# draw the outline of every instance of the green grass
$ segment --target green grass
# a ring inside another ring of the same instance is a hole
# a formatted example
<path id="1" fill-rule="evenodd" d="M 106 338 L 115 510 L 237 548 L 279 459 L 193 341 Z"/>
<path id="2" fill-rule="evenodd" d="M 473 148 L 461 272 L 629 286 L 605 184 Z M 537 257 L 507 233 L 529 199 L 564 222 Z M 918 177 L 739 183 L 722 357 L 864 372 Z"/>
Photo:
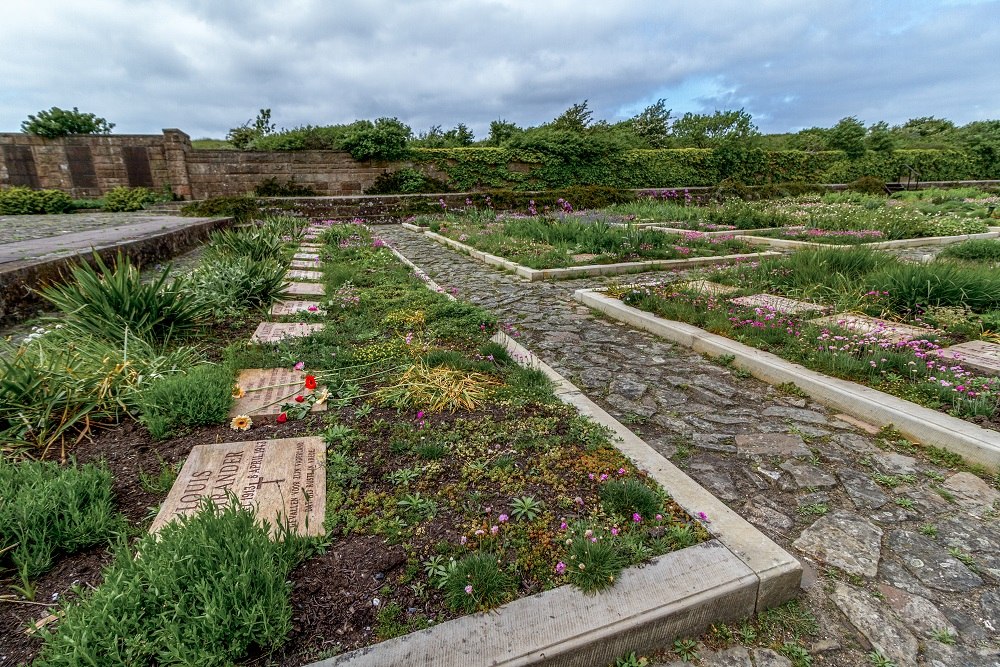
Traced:
<path id="1" fill-rule="evenodd" d="M 1000 239 L 972 239 L 959 243 L 946 246 L 938 255 L 938 259 L 950 259 L 970 262 L 985 263 L 995 263 L 1000 262 Z"/>

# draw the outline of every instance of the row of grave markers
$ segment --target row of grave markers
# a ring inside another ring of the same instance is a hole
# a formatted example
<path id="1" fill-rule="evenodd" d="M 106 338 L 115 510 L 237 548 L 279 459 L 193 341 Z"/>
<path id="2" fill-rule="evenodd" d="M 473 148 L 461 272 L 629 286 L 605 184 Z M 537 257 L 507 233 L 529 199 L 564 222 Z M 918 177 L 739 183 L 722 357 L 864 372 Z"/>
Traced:
<path id="1" fill-rule="evenodd" d="M 930 328 L 908 325 L 854 313 L 827 314 L 832 309 L 820 305 L 769 294 L 756 294 L 730 299 L 735 304 L 750 307 L 762 307 L 781 314 L 789 315 L 813 312 L 824 315 L 808 321 L 821 325 L 835 325 L 847 330 L 863 334 L 875 333 L 881 338 L 894 342 L 925 339 L 934 341 L 938 332 Z M 1000 344 L 980 340 L 976 340 L 938 349 L 934 352 L 943 362 L 953 362 L 965 369 L 988 375 L 1000 375 Z M 722 296 L 737 291 L 737 287 L 701 280 L 684 283 L 678 286 L 694 291 L 715 296 Z"/>
<path id="2" fill-rule="evenodd" d="M 271 526 L 273 535 L 277 535 L 277 526 L 286 524 L 291 532 L 303 535 L 323 534 L 326 498 L 325 447 L 321 437 L 297 437 L 280 439 L 198 445 L 190 453 L 150 529 L 154 533 L 174 519 L 194 513 L 207 496 L 218 506 L 227 504 L 234 495 L 242 507 L 255 509 L 259 519 Z M 242 369 L 237 382 L 244 394 L 235 400 L 229 417 L 274 418 L 282 412 L 282 405 L 315 391 L 323 391 L 323 387 L 307 388 L 307 372 L 288 368 Z M 305 297 L 324 297 L 320 257 L 322 245 L 314 242 L 323 228 L 310 226 L 307 230 L 286 275 L 290 282 L 284 292 L 292 298 L 275 302 L 270 311 L 271 318 L 308 313 L 323 314 L 323 304 Z M 324 328 L 319 322 L 261 322 L 250 339 L 253 344 L 269 344 L 290 337 L 305 336 Z M 312 404 L 313 412 L 326 410 L 324 401 Z"/>

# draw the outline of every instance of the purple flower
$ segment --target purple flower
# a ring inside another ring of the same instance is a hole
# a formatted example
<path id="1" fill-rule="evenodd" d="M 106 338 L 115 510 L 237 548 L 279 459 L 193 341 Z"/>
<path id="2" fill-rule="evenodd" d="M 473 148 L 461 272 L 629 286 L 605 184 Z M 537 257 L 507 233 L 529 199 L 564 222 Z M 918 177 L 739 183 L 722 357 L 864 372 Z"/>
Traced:
<path id="1" fill-rule="evenodd" d="M 564 573 L 566 569 L 566 565 L 564 562 L 560 561 L 561 562 L 558 562 L 555 568 L 556 573 L 560 575 Z"/>
<path id="2" fill-rule="evenodd" d="M 632 516 L 632 520 L 636 523 L 641 523 L 642 519 L 641 515 L 638 513 L 634 513 Z"/>
<path id="3" fill-rule="evenodd" d="M 470 585 L 467 585 L 464 589 L 466 594 L 467 594 L 471 595 L 473 591 L 473 587 L 470 583 Z"/>

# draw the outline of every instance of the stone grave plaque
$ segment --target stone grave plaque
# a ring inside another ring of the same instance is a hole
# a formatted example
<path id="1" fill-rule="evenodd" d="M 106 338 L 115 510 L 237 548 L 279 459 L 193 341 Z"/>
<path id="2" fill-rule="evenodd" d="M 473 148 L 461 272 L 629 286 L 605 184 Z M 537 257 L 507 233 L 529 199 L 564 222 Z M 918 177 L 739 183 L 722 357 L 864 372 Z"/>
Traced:
<path id="1" fill-rule="evenodd" d="M 936 354 L 949 364 L 957 364 L 968 370 L 972 370 L 987 375 L 1000 375 L 1000 344 L 983 341 L 970 341 L 938 350 Z"/>
<path id="2" fill-rule="evenodd" d="M 294 254 L 293 257 L 294 260 L 307 261 L 319 261 L 319 254 L 317 253 L 300 252 Z"/>
<path id="3" fill-rule="evenodd" d="M 678 289 L 684 289 L 700 293 L 711 295 L 721 295 L 737 291 L 739 288 L 732 286 L 726 285 L 705 280 L 694 280 L 696 281 L 685 282 L 677 284 Z"/>
<path id="4" fill-rule="evenodd" d="M 308 283 L 292 282 L 285 288 L 284 292 L 289 295 L 296 296 L 323 296 L 325 292 L 322 284 L 316 283 Z"/>
<path id="5" fill-rule="evenodd" d="M 830 309 L 827 307 L 779 296 L 767 294 L 757 294 L 730 299 L 733 304 L 751 307 L 763 307 L 772 309 L 779 313 L 786 314 L 796 314 L 806 312 L 825 312 Z"/>
<path id="6" fill-rule="evenodd" d="M 251 339 L 251 343 L 270 343 L 279 342 L 284 339 L 289 338 L 304 337 L 322 329 L 324 325 L 319 323 L 283 323 L 263 322 L 258 325 Z"/>
<path id="7" fill-rule="evenodd" d="M 323 276 L 322 272 L 296 269 L 286 272 L 286 278 L 292 280 L 302 280 L 317 281 L 321 280 Z"/>
<path id="8" fill-rule="evenodd" d="M 323 248 L 323 244 L 304 242 L 306 243 L 300 243 L 299 248 L 301 251 L 308 252 L 312 252 L 317 251 Z"/>
<path id="9" fill-rule="evenodd" d="M 294 533 L 301 535 L 322 535 L 325 516 L 326 478 L 324 467 L 325 445 L 319 436 L 201 445 L 194 447 L 150 528 L 153 534 L 175 518 L 194 514 L 205 496 L 218 506 L 229 503 L 229 493 L 234 494 L 243 507 L 255 509 L 259 518 L 272 528 L 272 535 L 277 534 L 277 526 L 287 521 Z"/>
<path id="10" fill-rule="evenodd" d="M 320 268 L 320 262 L 317 260 L 305 260 L 293 259 L 290 263 L 290 268 L 295 269 L 312 270 Z"/>
<path id="11" fill-rule="evenodd" d="M 875 333 L 881 338 L 895 342 L 906 340 L 928 339 L 932 340 L 937 338 L 936 332 L 928 328 L 912 326 L 863 315 L 847 313 L 842 313 L 811 320 L 809 322 L 823 326 L 838 326 L 844 329 L 864 334 Z"/>
<path id="12" fill-rule="evenodd" d="M 292 315 L 304 312 L 320 315 L 326 314 L 320 303 L 315 301 L 295 300 L 285 300 L 275 302 L 272 306 L 270 312 L 271 316 Z"/>
<path id="13" fill-rule="evenodd" d="M 305 388 L 305 380 L 307 373 L 283 368 L 273 368 L 269 369 L 245 369 L 240 372 L 237 383 L 244 392 L 243 396 L 236 400 L 228 416 L 247 415 L 254 417 L 280 414 L 282 405 L 293 401 L 296 396 L 309 394 L 314 392 Z M 311 406 L 311 412 L 319 412 L 327 410 L 324 402 Z M 322 391 L 322 386 L 316 389 Z"/>
<path id="14" fill-rule="evenodd" d="M 318 238 L 316 234 L 310 234 L 308 233 L 302 236 L 303 239 L 309 241 L 313 241 L 317 239 Z"/>

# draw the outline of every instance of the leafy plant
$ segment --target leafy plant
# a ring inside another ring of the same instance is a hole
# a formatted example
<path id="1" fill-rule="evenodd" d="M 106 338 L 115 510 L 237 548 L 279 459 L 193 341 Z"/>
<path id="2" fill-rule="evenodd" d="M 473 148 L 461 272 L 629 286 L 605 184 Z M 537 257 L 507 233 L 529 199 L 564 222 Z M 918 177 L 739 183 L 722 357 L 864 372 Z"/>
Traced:
<path id="1" fill-rule="evenodd" d="M 225 423 L 233 401 L 233 372 L 229 367 L 210 364 L 202 364 L 190 368 L 187 372 L 170 374 L 154 380 L 142 393 L 140 401 L 141 420 L 155 438 L 162 439 L 181 433 L 188 427 Z"/>
<path id="2" fill-rule="evenodd" d="M 489 609 L 506 602 L 515 591 L 516 583 L 514 579 L 500 568 L 496 556 L 484 551 L 477 551 L 455 562 L 454 569 L 449 572 L 443 586 L 446 602 L 453 610 L 470 613 L 479 609 Z"/>
<path id="3" fill-rule="evenodd" d="M 419 521 L 433 517 L 437 511 L 437 505 L 432 499 L 424 497 L 420 492 L 405 494 L 401 499 L 397 501 L 397 507 L 412 521 Z"/>
<path id="4" fill-rule="evenodd" d="M 111 212 L 122 212 L 139 211 L 147 204 L 157 201 L 159 196 L 151 190 L 143 187 L 122 187 L 113 188 L 104 195 L 104 201 L 103 210 Z"/>
<path id="5" fill-rule="evenodd" d="M 535 519 L 540 513 L 542 509 L 542 502 L 536 500 L 530 496 L 522 496 L 513 500 L 511 504 L 511 515 L 516 518 L 531 521 Z"/>
<path id="6" fill-rule="evenodd" d="M 16 186 L 0 189 L 0 215 L 20 215 L 54 213 L 62 213 L 73 209 L 73 200 L 66 194 L 60 191 L 48 189 L 42 190 L 35 190 L 25 187 Z"/>
<path id="7" fill-rule="evenodd" d="M 583 530 L 576 530 L 568 546 L 565 572 L 571 583 L 585 593 L 594 593 L 613 585 L 625 564 L 625 560 L 612 541 L 605 536 L 587 537 Z"/>
<path id="8" fill-rule="evenodd" d="M 631 519 L 635 513 L 644 519 L 650 519 L 662 510 L 663 502 L 660 496 L 656 491 L 637 479 L 630 478 L 623 480 L 611 480 L 603 485 L 600 490 L 601 500 L 610 512 L 617 516 Z"/>
<path id="9" fill-rule="evenodd" d="M 247 309 L 263 309 L 283 294 L 287 284 L 285 265 L 274 260 L 256 261 L 248 257 L 221 256 L 205 260 L 191 276 L 190 289 L 202 307 L 208 309 L 218 318 L 236 315 Z"/>
<path id="10" fill-rule="evenodd" d="M 698 659 L 699 653 L 697 650 L 697 641 L 690 639 L 676 639 L 673 644 L 673 652 L 684 662 L 690 662 Z"/>
<path id="11" fill-rule="evenodd" d="M 110 134 L 115 124 L 92 113 L 80 112 L 76 106 L 71 110 L 64 110 L 55 106 L 48 110 L 43 110 L 34 115 L 29 115 L 21 125 L 22 131 L 29 134 L 50 138 L 72 135 L 103 134 Z"/>

